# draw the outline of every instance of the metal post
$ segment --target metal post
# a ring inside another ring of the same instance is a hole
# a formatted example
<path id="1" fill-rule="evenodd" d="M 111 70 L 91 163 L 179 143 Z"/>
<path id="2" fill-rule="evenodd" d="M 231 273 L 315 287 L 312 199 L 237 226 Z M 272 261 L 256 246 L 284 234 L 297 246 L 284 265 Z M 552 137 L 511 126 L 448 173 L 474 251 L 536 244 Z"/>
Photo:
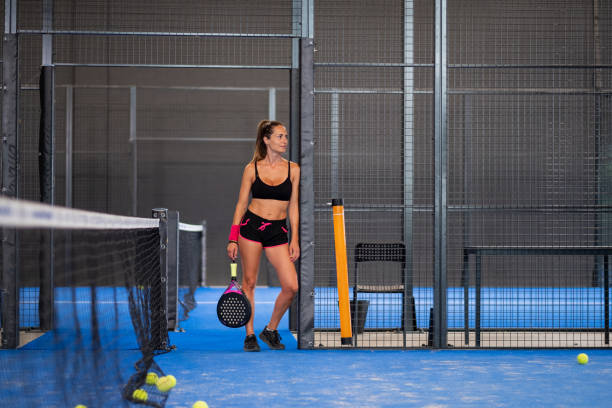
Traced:
<path id="1" fill-rule="evenodd" d="M 462 278 L 462 282 L 464 297 L 464 342 L 467 346 L 469 343 L 469 279 L 469 254 L 464 246 L 463 253 L 463 261 Z"/>
<path id="2" fill-rule="evenodd" d="M 290 111 L 289 138 L 290 136 L 289 150 L 290 160 L 299 164 L 300 160 L 300 101 L 301 96 L 300 91 L 300 42 L 299 38 L 292 38 L 292 66 L 290 72 Z M 291 331 L 298 331 L 299 317 L 298 296 L 296 295 L 289 310 L 289 327 Z M 294 0 L 294 16 L 300 12 L 301 10 L 301 5 L 299 0 Z M 301 25 L 297 23 L 297 19 L 294 17 L 294 25 L 293 30 L 295 34 L 299 35 Z M 300 276 L 300 263 L 295 264 L 298 277 Z"/>
<path id="3" fill-rule="evenodd" d="M 293 33 L 297 38 L 292 39 L 291 100 L 291 134 L 292 140 L 291 156 L 293 161 L 299 161 L 301 168 L 300 193 L 300 238 L 301 254 L 297 268 L 300 288 L 294 306 L 297 302 L 297 313 L 290 312 L 290 329 L 298 330 L 298 348 L 314 348 L 314 187 L 313 174 L 314 152 L 314 38 L 314 0 L 293 0 Z"/>
<path id="4" fill-rule="evenodd" d="M 300 39 L 293 39 L 292 51 L 293 55 L 292 60 L 292 68 L 290 72 L 290 116 L 289 133 L 290 139 L 289 150 L 290 160 L 296 162 L 300 162 L 300 110 L 301 98 L 300 85 L 301 83 L 299 63 L 300 64 Z"/>
<path id="5" fill-rule="evenodd" d="M 314 0 L 302 0 L 301 3 L 302 10 L 301 13 L 301 34 L 302 40 L 314 38 Z"/>
<path id="6" fill-rule="evenodd" d="M 137 137 L 137 92 L 136 87 L 132 86 L 130 88 L 130 122 L 129 139 L 131 148 L 132 170 L 132 215 L 137 217 L 138 205 L 138 160 Z"/>
<path id="7" fill-rule="evenodd" d="M 270 88 L 268 92 L 268 108 L 269 112 L 268 115 L 269 120 L 276 120 L 276 88 Z"/>
<path id="8" fill-rule="evenodd" d="M 178 314 L 179 306 L 179 250 L 180 252 L 179 225 L 180 216 L 178 211 L 168 211 L 167 226 L 167 236 L 168 238 L 167 253 L 167 312 L 168 330 L 178 330 L 179 316 Z"/>
<path id="9" fill-rule="evenodd" d="M 54 205 L 55 184 L 54 165 L 55 145 L 53 128 L 54 108 L 54 67 L 47 65 L 42 67 L 39 84 L 41 114 L 39 133 L 39 175 L 40 201 L 45 204 Z M 53 230 L 41 231 L 39 252 L 40 266 L 40 282 L 38 302 L 39 306 L 39 319 L 40 329 L 49 330 L 53 328 L 53 319 L 54 299 L 53 292 L 54 270 L 54 235 Z"/>
<path id="10" fill-rule="evenodd" d="M 605 332 L 604 335 L 604 341 L 607 346 L 610 342 L 609 338 L 610 334 L 610 295 L 609 272 L 609 256 L 607 253 L 604 257 L 604 283 L 603 287 L 604 291 L 604 308 L 605 306 L 604 315 L 604 320 L 605 318 L 604 327 Z"/>
<path id="11" fill-rule="evenodd" d="M 17 198 L 18 194 L 19 145 L 18 141 L 19 129 L 18 123 L 19 103 L 19 86 L 17 16 L 17 0 L 5 0 L 5 28 L 3 42 L 3 64 L 2 125 L 2 167 L 1 172 L 2 182 L 1 187 L 2 195 Z M 17 230 L 5 228 L 2 231 L 2 270 L 0 274 L 0 296 L 2 327 L 2 333 L 1 348 L 16 348 L 19 343 L 19 296 L 18 267 L 18 245 Z"/>
<path id="12" fill-rule="evenodd" d="M 339 190 L 339 111 L 339 94 L 335 92 L 331 94 L 330 112 L 331 142 L 330 140 L 331 166 L 331 172 L 330 176 L 331 180 L 331 197 L 334 198 L 340 197 Z"/>
<path id="13" fill-rule="evenodd" d="M 463 105 L 464 109 L 463 116 L 464 123 L 463 140 L 464 157 L 463 162 L 463 205 L 467 207 L 470 188 L 469 179 L 472 166 L 471 157 L 472 107 L 472 95 L 463 95 Z M 471 212 L 467 210 L 462 211 L 463 225 L 463 239 L 464 257 L 463 278 L 462 285 L 464 289 L 464 318 L 465 344 L 469 345 L 469 286 L 470 282 L 469 265 L 469 255 L 465 249 L 469 245 L 470 241 Z"/>
<path id="14" fill-rule="evenodd" d="M 608 190 L 610 180 L 602 180 L 602 175 L 607 173 L 601 171 L 601 165 L 606 162 L 602 156 L 605 152 L 602 142 L 601 135 L 601 90 L 603 86 L 602 75 L 601 69 L 597 68 L 593 70 L 594 125 L 594 142 L 595 152 L 594 157 L 595 161 L 594 170 L 596 172 L 597 188 L 597 206 L 605 205 L 609 198 L 604 196 Z M 599 0 L 593 0 L 593 41 L 595 65 L 599 67 L 602 63 L 600 27 L 599 18 L 600 13 L 599 6 Z M 609 241 L 610 229 L 606 219 L 610 215 L 602 215 L 594 211 L 595 234 L 594 239 L 596 245 L 608 245 Z M 592 277 L 592 287 L 600 287 L 602 273 L 606 273 L 602 269 L 602 256 L 597 256 L 594 263 Z M 607 184 L 602 189 L 602 181 Z"/>
<path id="15" fill-rule="evenodd" d="M 52 34 L 42 34 L 42 66 L 51 66 L 53 63 L 52 59 L 53 55 L 53 39 Z M 43 8 L 43 14 L 42 19 L 43 27 L 43 31 L 47 32 L 51 32 L 53 29 L 53 0 L 43 0 L 42 4 Z"/>
<path id="16" fill-rule="evenodd" d="M 476 252 L 475 261 L 475 337 L 476 347 L 480 347 L 481 343 L 481 256 L 479 252 Z"/>
<path id="17" fill-rule="evenodd" d="M 167 339 L 168 322 L 167 317 L 168 291 L 168 210 L 164 208 L 154 208 L 152 211 L 153 218 L 159 219 L 160 251 L 160 274 L 159 281 L 161 284 L 159 295 L 160 303 L 157 310 L 152 310 L 151 325 L 152 323 L 152 335 L 155 342 L 154 347 L 157 349 L 164 350 L 168 348 Z"/>
<path id="18" fill-rule="evenodd" d="M 207 282 L 207 271 L 206 267 L 207 261 L 207 221 L 203 220 L 201 224 L 202 225 L 201 246 L 201 270 L 200 283 L 199 281 L 200 286 L 206 286 Z"/>
<path id="19" fill-rule="evenodd" d="M 53 59 L 53 43 L 51 34 L 42 34 L 42 65 L 39 90 L 40 94 L 40 108 L 41 116 L 39 134 L 39 173 L 40 201 L 47 204 L 54 205 L 55 189 L 54 158 L 55 160 L 54 109 L 54 88 L 55 90 Z M 40 264 L 39 313 L 39 325 L 42 330 L 49 330 L 53 328 L 54 306 L 54 292 L 53 288 L 54 276 L 54 234 L 53 230 L 41 232 L 39 254 Z M 53 0 L 43 0 L 43 30 L 48 31 L 53 30 Z"/>
<path id="20" fill-rule="evenodd" d="M 413 291 L 413 285 L 412 252 L 413 248 L 412 239 L 413 207 L 413 185 L 414 169 L 413 160 L 414 144 L 413 131 L 414 125 L 413 121 L 414 115 L 413 109 L 414 101 L 414 68 L 408 65 L 414 64 L 414 29 L 413 25 L 414 9 L 413 0 L 404 0 L 404 61 L 405 65 L 403 75 L 403 140 L 404 150 L 403 177 L 404 183 L 403 238 L 406 259 L 405 263 L 403 305 L 403 311 L 404 321 L 402 322 L 404 347 L 406 347 L 406 330 L 412 330 L 416 317 L 411 306 L 414 302 Z"/>
<path id="21" fill-rule="evenodd" d="M 434 252 L 434 325 L 435 329 L 433 347 L 438 348 L 447 347 L 447 293 L 446 270 L 446 188 L 447 170 L 446 99 L 447 95 L 446 80 L 446 0 L 436 0 L 435 5 L 435 72 L 434 95 L 434 127 L 435 131 L 434 142 Z"/>
<path id="22" fill-rule="evenodd" d="M 301 45 L 300 70 L 301 86 L 300 116 L 301 152 L 300 162 L 301 166 L 300 197 L 300 243 L 301 247 L 300 268 L 299 309 L 298 345 L 299 349 L 314 348 L 314 247 L 315 243 L 314 206 L 314 177 L 313 173 L 314 155 L 314 71 L 313 67 L 314 49 L 314 42 L 312 38 L 305 38 L 300 41 Z"/>
<path id="23" fill-rule="evenodd" d="M 65 201 L 64 205 L 69 208 L 73 207 L 73 129 L 74 99 L 74 90 L 73 86 L 69 85 L 66 87 L 65 138 Z M 65 254 L 65 259 L 72 259 L 72 246 L 73 240 L 71 231 L 66 231 Z M 72 262 L 67 262 L 65 266 L 66 272 L 69 277 L 72 272 Z"/>
<path id="24" fill-rule="evenodd" d="M 17 0 L 5 0 L 5 29 L 3 41 L 3 62 L 2 66 L 3 78 L 2 111 L 2 195 L 18 198 L 18 165 L 19 161 L 18 126 L 19 99 L 18 38 L 16 24 Z"/>
<path id="25" fill-rule="evenodd" d="M 73 207 L 73 132 L 74 94 L 74 90 L 72 86 L 66 86 L 66 92 L 65 143 L 65 207 Z"/>
<path id="26" fill-rule="evenodd" d="M 39 90 L 40 94 L 41 107 L 40 140 L 41 147 L 39 160 L 41 181 L 41 202 L 54 205 L 54 189 L 55 185 L 54 164 L 54 126 L 53 122 L 54 118 L 54 87 L 55 89 L 53 63 L 52 58 L 53 46 L 51 34 L 43 34 L 42 39 L 42 65 Z M 53 30 L 53 0 L 43 0 L 43 30 L 48 31 Z"/>

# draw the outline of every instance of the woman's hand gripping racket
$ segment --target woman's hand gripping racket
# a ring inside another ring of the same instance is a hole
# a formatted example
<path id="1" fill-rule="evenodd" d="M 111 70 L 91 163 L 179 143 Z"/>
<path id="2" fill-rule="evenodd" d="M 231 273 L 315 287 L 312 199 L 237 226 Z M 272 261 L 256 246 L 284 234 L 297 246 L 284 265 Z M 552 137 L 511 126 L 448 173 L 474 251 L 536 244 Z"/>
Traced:
<path id="1" fill-rule="evenodd" d="M 217 306 L 217 313 L 219 321 L 224 325 L 232 328 L 236 328 L 244 326 L 250 320 L 252 311 L 250 302 L 237 282 L 237 264 L 233 261 L 230 265 L 231 273 L 231 280 L 230 284 L 219 300 Z"/>

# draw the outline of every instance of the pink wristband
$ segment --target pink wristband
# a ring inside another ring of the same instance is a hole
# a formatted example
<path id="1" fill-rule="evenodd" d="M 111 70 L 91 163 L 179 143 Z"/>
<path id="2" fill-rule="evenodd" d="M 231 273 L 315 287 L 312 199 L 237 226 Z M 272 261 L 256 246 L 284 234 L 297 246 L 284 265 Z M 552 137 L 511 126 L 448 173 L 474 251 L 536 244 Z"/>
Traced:
<path id="1" fill-rule="evenodd" d="M 238 241 L 240 226 L 238 225 L 232 225 L 231 228 L 229 236 L 229 241 L 233 241 L 236 242 Z"/>

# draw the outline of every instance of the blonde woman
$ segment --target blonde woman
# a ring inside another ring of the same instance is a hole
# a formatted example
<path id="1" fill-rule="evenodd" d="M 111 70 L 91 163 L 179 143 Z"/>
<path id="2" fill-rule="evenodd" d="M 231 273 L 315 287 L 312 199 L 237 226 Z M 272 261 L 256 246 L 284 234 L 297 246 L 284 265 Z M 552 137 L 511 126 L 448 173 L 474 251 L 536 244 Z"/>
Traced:
<path id="1" fill-rule="evenodd" d="M 227 250 L 228 255 L 233 261 L 240 252 L 243 275 L 242 287 L 251 303 L 253 314 L 246 326 L 245 351 L 261 351 L 254 333 L 254 295 L 259 269 L 260 259 L 263 251 L 276 272 L 281 285 L 281 291 L 276 300 L 270 320 L 260 333 L 259 338 L 274 350 L 281 350 L 285 348 L 278 333 L 277 328 L 283 315 L 291 304 L 298 289 L 298 281 L 294 262 L 301 256 L 298 238 L 299 218 L 298 198 L 300 169 L 297 164 L 284 159 L 282 155 L 287 151 L 289 141 L 286 128 L 281 122 L 265 120 L 258 124 L 254 157 L 245 167 L 233 219 Z M 287 216 L 291 226 L 291 241 L 288 236 Z"/>

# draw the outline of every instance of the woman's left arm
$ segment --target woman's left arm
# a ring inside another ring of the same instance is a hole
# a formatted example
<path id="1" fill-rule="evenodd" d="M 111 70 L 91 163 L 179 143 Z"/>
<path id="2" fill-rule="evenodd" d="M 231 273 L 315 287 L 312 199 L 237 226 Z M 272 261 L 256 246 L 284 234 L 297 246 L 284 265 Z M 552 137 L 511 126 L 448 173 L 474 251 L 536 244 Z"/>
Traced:
<path id="1" fill-rule="evenodd" d="M 293 263 L 300 257 L 299 236 L 299 193 L 300 167 L 295 163 L 290 163 L 291 167 L 291 171 L 292 193 L 289 202 L 288 212 L 289 214 L 289 219 L 291 227 L 291 241 L 289 244 L 289 251 L 290 259 Z"/>

